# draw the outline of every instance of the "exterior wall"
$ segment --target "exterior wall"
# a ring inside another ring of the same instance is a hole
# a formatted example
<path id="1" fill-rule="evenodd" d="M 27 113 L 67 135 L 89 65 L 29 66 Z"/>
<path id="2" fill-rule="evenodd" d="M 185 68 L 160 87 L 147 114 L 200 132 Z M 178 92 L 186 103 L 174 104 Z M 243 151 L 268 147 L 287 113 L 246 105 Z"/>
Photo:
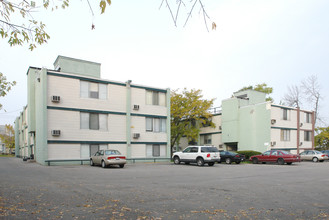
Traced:
<path id="1" fill-rule="evenodd" d="M 314 130 L 313 117 L 308 123 L 306 120 L 306 114 L 309 114 L 313 116 L 313 113 L 308 111 L 287 107 L 286 106 L 272 105 L 271 112 L 271 149 L 281 149 L 290 151 L 293 153 L 298 153 L 305 149 L 310 149 L 314 148 Z M 288 141 L 282 140 L 282 133 L 281 135 L 282 130 L 290 130 L 290 140 Z M 311 132 L 312 136 L 309 140 L 305 140 L 305 131 Z M 283 120 L 283 111 L 288 111 L 288 116 L 287 120 Z"/>
<path id="2" fill-rule="evenodd" d="M 117 149 L 129 158 L 143 158 L 150 157 L 150 147 L 160 146 L 161 156 L 170 159 L 170 89 L 165 90 L 136 85 L 132 85 L 130 81 L 123 83 L 100 79 L 100 64 L 59 56 L 54 65 L 57 71 L 52 71 L 38 68 L 30 67 L 27 74 L 28 80 L 28 107 L 16 121 L 15 128 L 18 134 L 16 138 L 17 154 L 25 157 L 34 154 L 37 162 L 41 164 L 46 164 L 45 160 L 58 159 L 87 159 L 90 145 L 98 145 L 100 149 Z M 86 128 L 81 128 L 81 113 L 98 113 L 107 116 L 107 130 L 94 130 Z M 86 98 L 81 97 L 81 81 L 106 85 L 106 99 Z M 166 119 L 166 132 L 146 132 L 146 117 Z M 146 105 L 146 92 L 150 90 L 166 94 L 165 106 L 151 105 Z M 52 130 L 59 130 L 61 135 L 53 135 Z M 59 102 L 52 100 L 53 96 L 61 97 Z M 138 105 L 140 109 L 134 109 L 134 105 Z M 136 139 L 136 132 L 140 135 Z"/>
<path id="3" fill-rule="evenodd" d="M 267 146 L 270 141 L 270 103 L 263 103 L 246 106 L 239 108 L 239 135 L 238 150 L 253 150 L 262 152 L 265 151 Z"/>
<path id="4" fill-rule="evenodd" d="M 100 66 L 102 66 L 98 63 L 83 60 L 67 57 L 62 56 L 58 56 L 54 63 L 54 66 L 56 70 L 60 70 L 59 69 L 63 72 L 70 73 L 75 73 L 75 74 L 87 76 L 100 78 Z"/>

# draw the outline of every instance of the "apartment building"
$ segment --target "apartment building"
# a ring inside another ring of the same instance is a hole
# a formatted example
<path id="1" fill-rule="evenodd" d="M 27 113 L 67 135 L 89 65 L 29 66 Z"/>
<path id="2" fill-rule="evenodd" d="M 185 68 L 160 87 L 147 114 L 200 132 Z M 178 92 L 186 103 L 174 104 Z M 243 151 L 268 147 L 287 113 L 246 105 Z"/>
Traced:
<path id="1" fill-rule="evenodd" d="M 31 157 L 41 164 L 46 164 L 46 161 L 57 160 L 64 160 L 70 163 L 75 163 L 80 159 L 87 159 L 99 149 L 117 149 L 129 159 L 170 158 L 170 90 L 132 84 L 130 80 L 126 82 L 119 82 L 107 80 L 100 78 L 100 68 L 101 64 L 62 56 L 58 56 L 54 64 L 54 70 L 42 68 L 29 67 L 27 74 L 27 99 L 28 103 L 25 109 L 15 121 L 16 139 L 16 154 L 20 157 Z"/>
<path id="2" fill-rule="evenodd" d="M 200 136 L 196 143 L 204 145 L 212 145 L 217 147 L 221 150 L 251 150 L 263 152 L 267 150 L 274 149 L 286 150 L 296 154 L 306 149 L 314 149 L 314 112 L 280 105 L 276 105 L 266 101 L 266 96 L 264 93 L 252 90 L 247 90 L 240 92 L 234 93 L 233 97 L 222 101 L 222 106 L 220 111 L 218 109 L 212 109 L 213 113 L 212 121 L 216 127 L 205 126 L 200 129 Z M 187 140 L 183 138 L 180 145 L 183 148 L 188 145 Z"/>

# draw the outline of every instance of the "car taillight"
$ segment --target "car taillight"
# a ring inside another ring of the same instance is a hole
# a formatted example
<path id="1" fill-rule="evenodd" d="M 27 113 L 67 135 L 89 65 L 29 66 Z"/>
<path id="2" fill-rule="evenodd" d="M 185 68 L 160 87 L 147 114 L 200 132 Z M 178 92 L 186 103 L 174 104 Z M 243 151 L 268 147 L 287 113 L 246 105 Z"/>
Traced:
<path id="1" fill-rule="evenodd" d="M 208 153 L 207 155 L 208 159 L 210 157 L 210 153 Z"/>
<path id="2" fill-rule="evenodd" d="M 325 157 L 325 155 L 321 155 L 321 157 Z"/>
<path id="3" fill-rule="evenodd" d="M 236 155 L 235 157 L 240 157 L 240 155 Z"/>
<path id="4" fill-rule="evenodd" d="M 120 158 L 121 159 L 126 159 L 126 157 L 124 156 L 114 157 L 116 156 L 112 156 L 107 158 L 108 160 Z"/>

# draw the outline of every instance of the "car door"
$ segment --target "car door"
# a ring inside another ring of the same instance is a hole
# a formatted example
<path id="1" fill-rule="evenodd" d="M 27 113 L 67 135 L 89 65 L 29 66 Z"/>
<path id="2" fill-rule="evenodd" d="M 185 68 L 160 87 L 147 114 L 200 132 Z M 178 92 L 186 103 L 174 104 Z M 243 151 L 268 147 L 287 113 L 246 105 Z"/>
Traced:
<path id="1" fill-rule="evenodd" d="M 278 151 L 271 151 L 271 153 L 269 157 L 268 156 L 268 161 L 266 162 L 276 162 L 278 159 Z"/>
<path id="2" fill-rule="evenodd" d="M 102 157 L 104 154 L 104 150 L 99 150 L 97 153 L 95 160 L 96 165 L 97 164 L 101 164 Z"/>
<path id="3" fill-rule="evenodd" d="M 267 151 L 265 152 L 261 155 L 258 157 L 259 162 L 269 162 L 269 158 L 270 158 L 271 151 Z"/>
<path id="4" fill-rule="evenodd" d="M 312 160 L 315 153 L 312 151 L 308 151 L 306 154 L 306 159 L 308 160 Z"/>

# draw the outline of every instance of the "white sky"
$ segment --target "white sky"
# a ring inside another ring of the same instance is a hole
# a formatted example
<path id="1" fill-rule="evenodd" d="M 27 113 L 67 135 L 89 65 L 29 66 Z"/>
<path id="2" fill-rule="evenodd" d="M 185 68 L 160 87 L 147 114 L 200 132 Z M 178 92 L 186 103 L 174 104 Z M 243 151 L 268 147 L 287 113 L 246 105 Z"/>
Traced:
<path id="1" fill-rule="evenodd" d="M 187 10 L 181 11 L 178 28 L 174 26 L 169 12 L 166 7 L 159 8 L 162 0 L 112 0 L 112 5 L 108 7 L 104 15 L 99 15 L 98 0 L 94 2 L 94 18 L 91 13 L 86 0 L 72 1 L 68 9 L 63 10 L 34 13 L 34 17 L 42 20 L 46 25 L 51 38 L 47 44 L 40 46 L 32 52 L 26 47 L 10 47 L 5 40 L 0 40 L 0 71 L 5 74 L 10 81 L 17 80 L 17 86 L 4 98 L 0 100 L 7 112 L 0 110 L 0 124 L 12 124 L 27 103 L 26 74 L 29 66 L 53 68 L 53 63 L 58 55 L 66 56 L 101 63 L 101 78 L 119 81 L 132 80 L 133 83 L 147 86 L 176 89 L 180 88 L 201 89 L 206 99 L 216 98 L 215 107 L 221 105 L 221 100 L 231 97 L 232 93 L 245 86 L 266 83 L 275 89 L 272 95 L 277 105 L 287 91 L 287 87 L 298 84 L 312 74 L 316 74 L 321 85 L 321 92 L 324 97 L 321 101 L 320 114 L 329 121 L 328 115 L 329 105 L 328 88 L 329 74 L 329 1 L 325 0 L 308 1 L 310 0 L 204 0 L 209 17 L 217 23 L 217 30 L 207 32 L 202 17 L 198 12 L 199 6 L 185 28 L 182 27 L 185 21 Z M 91 31 L 91 23 L 94 22 L 96 29 Z M 308 105 L 303 108 L 310 110 Z"/>

